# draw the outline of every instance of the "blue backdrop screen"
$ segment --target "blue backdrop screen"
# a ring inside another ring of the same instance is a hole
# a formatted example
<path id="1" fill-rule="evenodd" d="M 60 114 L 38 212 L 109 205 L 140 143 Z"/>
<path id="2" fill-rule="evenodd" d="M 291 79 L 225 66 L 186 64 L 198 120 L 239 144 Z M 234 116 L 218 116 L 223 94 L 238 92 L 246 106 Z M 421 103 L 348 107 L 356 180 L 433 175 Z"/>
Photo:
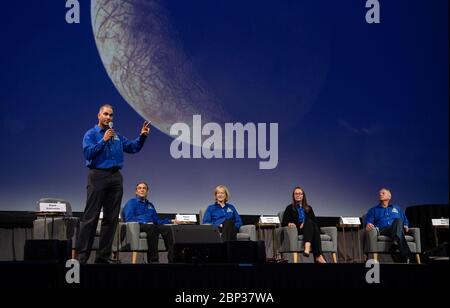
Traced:
<path id="1" fill-rule="evenodd" d="M 67 199 L 78 212 L 84 209 L 87 174 L 81 146 L 84 133 L 96 124 L 98 107 L 106 102 L 114 106 L 116 130 L 128 138 L 136 138 L 144 119 L 153 121 L 152 131 L 142 151 L 134 155 L 125 155 L 123 203 L 134 196 L 134 185 L 142 179 L 150 184 L 150 198 L 161 212 L 197 212 L 212 202 L 214 186 L 221 184 L 229 186 L 232 202 L 242 214 L 275 214 L 290 202 L 293 187 L 301 185 L 319 216 L 360 215 L 376 203 L 378 188 L 387 187 L 393 191 L 393 201 L 405 207 L 415 204 L 448 203 L 448 143 L 449 69 L 448 1 L 380 1 L 380 23 L 367 24 L 365 1 L 282 1 L 256 0 L 240 1 L 112 0 L 80 1 L 80 23 L 67 23 L 65 1 L 42 0 L 29 2 L 11 1 L 3 4 L 0 92 L 0 130 L 2 145 L 0 164 L 0 210 L 32 210 L 38 198 L 49 196 Z M 260 157 L 175 159 L 169 150 L 174 139 L 169 133 L 172 124 L 191 121 L 194 114 L 201 115 L 203 124 L 214 122 L 223 128 L 225 123 L 268 123 L 278 123 L 277 167 L 265 170 L 259 168 Z"/>

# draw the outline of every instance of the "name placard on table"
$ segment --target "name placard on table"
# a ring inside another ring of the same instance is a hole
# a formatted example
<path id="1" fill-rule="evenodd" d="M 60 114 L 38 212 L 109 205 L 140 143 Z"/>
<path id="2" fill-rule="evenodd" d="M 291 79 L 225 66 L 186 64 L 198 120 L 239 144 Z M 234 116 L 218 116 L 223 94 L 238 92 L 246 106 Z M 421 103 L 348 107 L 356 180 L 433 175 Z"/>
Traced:
<path id="1" fill-rule="evenodd" d="M 438 219 L 432 219 L 432 225 L 435 227 L 449 227 L 449 218 L 442 218 Z"/>
<path id="2" fill-rule="evenodd" d="M 361 225 L 361 222 L 359 217 L 340 217 L 340 224 L 343 225 Z"/>
<path id="3" fill-rule="evenodd" d="M 272 216 L 260 216 L 259 223 L 262 224 L 280 224 L 280 221 L 278 216 L 274 215 Z"/>
<path id="4" fill-rule="evenodd" d="M 67 211 L 65 203 L 57 202 L 56 203 L 40 202 L 38 211 L 40 212 L 47 213 L 45 212 L 54 213 L 64 213 Z"/>
<path id="5" fill-rule="evenodd" d="M 195 214 L 177 214 L 175 219 L 180 222 L 182 223 L 189 224 L 194 224 L 197 222 L 197 218 Z"/>

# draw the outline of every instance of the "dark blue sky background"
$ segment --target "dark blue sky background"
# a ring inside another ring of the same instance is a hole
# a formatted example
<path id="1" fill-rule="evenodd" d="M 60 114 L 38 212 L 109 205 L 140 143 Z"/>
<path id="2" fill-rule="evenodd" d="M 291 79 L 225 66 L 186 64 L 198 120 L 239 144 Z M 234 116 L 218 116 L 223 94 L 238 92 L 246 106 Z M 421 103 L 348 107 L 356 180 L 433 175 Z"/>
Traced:
<path id="1" fill-rule="evenodd" d="M 416 204 L 448 203 L 448 143 L 449 69 L 448 0 L 428 1 L 381 1 L 381 25 L 366 24 L 364 1 L 180 1 L 165 1 L 172 25 L 181 45 L 199 73 L 236 122 L 279 122 L 279 164 L 275 170 L 259 170 L 256 160 L 173 160 L 169 152 L 171 138 L 154 128 L 143 150 L 135 155 L 126 157 L 124 173 L 125 183 L 124 202 L 133 196 L 134 183 L 142 179 L 151 184 L 151 198 L 161 212 L 195 212 L 212 201 L 212 189 L 219 184 L 228 184 L 232 195 L 231 200 L 242 214 L 274 214 L 289 203 L 292 188 L 297 185 L 303 186 L 318 215 L 359 215 L 375 203 L 378 189 L 385 186 L 392 189 L 395 201 L 404 207 Z M 64 1 L 41 0 L 28 3 L 4 3 L 0 25 L 2 32 L 0 91 L 0 130 L 2 145 L 0 164 L 0 210 L 32 210 L 37 199 L 48 195 L 68 199 L 76 210 L 84 209 L 86 175 L 80 142 L 86 130 L 95 125 L 98 106 L 107 102 L 115 106 L 115 125 L 121 134 L 131 138 L 137 134 L 143 120 L 120 95 L 106 73 L 96 47 L 91 26 L 89 1 L 81 1 L 81 24 L 66 25 Z"/>

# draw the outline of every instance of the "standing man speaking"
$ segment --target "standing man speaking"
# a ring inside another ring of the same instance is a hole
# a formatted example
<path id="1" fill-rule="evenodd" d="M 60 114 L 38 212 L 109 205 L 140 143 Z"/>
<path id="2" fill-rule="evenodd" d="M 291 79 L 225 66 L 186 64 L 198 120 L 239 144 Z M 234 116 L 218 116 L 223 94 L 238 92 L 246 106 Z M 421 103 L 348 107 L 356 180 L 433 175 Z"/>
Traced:
<path id="1" fill-rule="evenodd" d="M 86 263 L 89 258 L 96 231 L 98 221 L 101 210 L 103 207 L 103 216 L 100 235 L 99 246 L 95 259 L 95 263 L 115 263 L 111 258 L 112 245 L 122 201 L 123 189 L 122 177 L 120 170 L 123 166 L 123 152 L 130 153 L 136 153 L 140 151 L 150 131 L 150 122 L 144 122 L 138 138 L 134 140 L 129 140 L 113 131 L 113 109 L 111 105 L 106 104 L 100 107 L 98 115 L 98 124 L 86 132 L 83 139 L 83 151 L 88 169 L 89 167 L 86 206 L 80 222 L 80 229 L 76 247 L 80 263 Z"/>

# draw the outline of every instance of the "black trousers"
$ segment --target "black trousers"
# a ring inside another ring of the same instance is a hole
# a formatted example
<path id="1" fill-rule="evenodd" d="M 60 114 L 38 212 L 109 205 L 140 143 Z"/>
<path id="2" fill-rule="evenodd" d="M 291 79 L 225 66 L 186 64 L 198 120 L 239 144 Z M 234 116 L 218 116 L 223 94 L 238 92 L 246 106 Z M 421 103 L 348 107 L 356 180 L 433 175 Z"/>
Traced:
<path id="1" fill-rule="evenodd" d="M 299 235 L 303 235 L 303 242 L 310 242 L 313 255 L 317 257 L 323 253 L 321 247 L 320 229 L 319 229 L 318 225 L 314 221 L 310 219 L 306 219 L 304 222 L 303 228 L 302 229 L 298 229 L 298 233 Z"/>
<path id="2" fill-rule="evenodd" d="M 80 262 L 85 263 L 89 258 L 95 236 L 100 213 L 103 207 L 103 215 L 100 232 L 99 247 L 96 256 L 96 260 L 104 260 L 110 258 L 111 254 L 113 240 L 118 221 L 123 192 L 123 179 L 119 170 L 105 171 L 106 170 L 90 169 L 88 175 L 87 195 L 86 206 L 83 215 L 80 221 L 80 228 L 78 236 L 76 248 Z"/>
<path id="3" fill-rule="evenodd" d="M 390 227 L 380 230 L 380 234 L 383 235 L 387 236 L 393 239 L 394 243 L 394 249 L 396 245 L 397 246 L 402 257 L 408 257 L 411 253 L 410 249 L 407 243 L 405 236 L 403 223 L 401 219 L 397 218 L 398 219 L 395 219 Z"/>
<path id="4" fill-rule="evenodd" d="M 223 225 L 223 227 L 218 229 L 221 233 L 222 242 L 223 241 L 233 241 L 237 240 L 237 229 L 233 221 L 229 220 L 225 220 L 222 225 Z"/>
<path id="5" fill-rule="evenodd" d="M 158 246 L 159 238 L 159 234 L 161 234 L 168 252 L 168 260 L 171 264 L 173 261 L 173 254 L 174 256 L 173 247 L 173 239 L 171 231 L 169 227 L 164 225 L 146 224 L 140 224 L 140 232 L 147 232 L 147 243 L 148 247 L 147 258 L 148 263 L 155 262 L 159 262 Z"/>

